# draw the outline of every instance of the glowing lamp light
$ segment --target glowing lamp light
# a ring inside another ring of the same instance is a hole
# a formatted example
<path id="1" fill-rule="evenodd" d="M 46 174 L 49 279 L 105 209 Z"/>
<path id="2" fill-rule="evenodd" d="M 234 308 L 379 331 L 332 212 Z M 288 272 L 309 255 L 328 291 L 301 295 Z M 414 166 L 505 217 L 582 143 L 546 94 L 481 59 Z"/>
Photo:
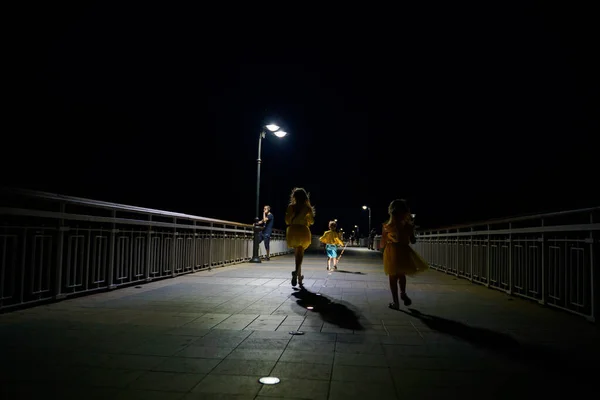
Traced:
<path id="1" fill-rule="evenodd" d="M 259 382 L 262 384 L 271 385 L 278 384 L 280 381 L 280 379 L 276 377 L 263 377 L 259 379 Z"/>
<path id="2" fill-rule="evenodd" d="M 280 138 L 281 138 L 287 135 L 287 132 L 279 130 L 273 132 L 275 136 L 279 137 Z"/>
<path id="3" fill-rule="evenodd" d="M 271 131 L 272 132 L 278 131 L 281 128 L 277 125 L 273 124 L 268 124 L 270 125 L 266 125 L 267 129 Z"/>

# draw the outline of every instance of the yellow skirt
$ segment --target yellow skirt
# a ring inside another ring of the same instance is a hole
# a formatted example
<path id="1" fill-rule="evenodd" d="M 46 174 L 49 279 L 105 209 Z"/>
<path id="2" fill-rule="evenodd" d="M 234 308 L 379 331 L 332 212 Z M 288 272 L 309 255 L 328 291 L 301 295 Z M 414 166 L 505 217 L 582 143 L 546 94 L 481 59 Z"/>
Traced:
<path id="1" fill-rule="evenodd" d="M 294 224 L 287 227 L 286 233 L 286 237 L 287 243 L 288 248 L 293 248 L 302 247 L 306 250 L 310 246 L 312 239 L 310 229 L 305 225 Z"/>
<path id="2" fill-rule="evenodd" d="M 384 270 L 387 275 L 395 275 L 399 274 L 412 275 L 423 272 L 429 268 L 428 264 L 409 244 L 389 243 L 385 247 L 383 257 Z"/>

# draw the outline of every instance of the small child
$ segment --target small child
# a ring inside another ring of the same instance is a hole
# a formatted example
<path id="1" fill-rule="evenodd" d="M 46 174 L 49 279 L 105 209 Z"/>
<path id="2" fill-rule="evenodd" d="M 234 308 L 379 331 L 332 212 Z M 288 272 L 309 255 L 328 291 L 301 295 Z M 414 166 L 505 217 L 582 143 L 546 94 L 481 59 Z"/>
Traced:
<path id="1" fill-rule="evenodd" d="M 383 261 L 385 274 L 389 276 L 389 281 L 393 302 L 388 305 L 391 309 L 399 310 L 398 283 L 400 287 L 400 298 L 403 302 L 405 306 L 410 306 L 412 302 L 406 293 L 406 276 L 416 274 L 427 270 L 429 267 L 426 261 L 421 258 L 413 249 L 409 244 L 415 242 L 414 224 L 410 212 L 409 208 L 405 200 L 397 199 L 390 203 L 388 208 L 389 220 L 383 225 L 381 243 L 384 248 Z"/>
<path id="2" fill-rule="evenodd" d="M 330 272 L 331 268 L 330 264 L 333 263 L 333 269 L 337 270 L 337 245 L 343 246 L 344 245 L 339 236 L 339 234 L 336 229 L 337 225 L 335 221 L 330 221 L 328 227 L 329 225 L 329 230 L 324 233 L 320 240 L 320 241 L 326 245 L 327 257 L 328 255 L 327 264 L 327 270 Z"/>

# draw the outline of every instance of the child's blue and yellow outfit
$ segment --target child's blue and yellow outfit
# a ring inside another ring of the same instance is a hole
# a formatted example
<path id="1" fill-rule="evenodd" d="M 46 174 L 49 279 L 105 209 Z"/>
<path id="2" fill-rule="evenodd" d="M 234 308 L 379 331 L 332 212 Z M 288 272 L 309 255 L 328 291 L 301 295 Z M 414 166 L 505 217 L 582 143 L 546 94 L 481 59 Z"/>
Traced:
<path id="1" fill-rule="evenodd" d="M 344 244 L 340 239 L 338 233 L 332 230 L 327 230 L 319 240 L 326 245 L 327 256 L 331 258 L 337 258 L 337 245 L 343 246 Z"/>

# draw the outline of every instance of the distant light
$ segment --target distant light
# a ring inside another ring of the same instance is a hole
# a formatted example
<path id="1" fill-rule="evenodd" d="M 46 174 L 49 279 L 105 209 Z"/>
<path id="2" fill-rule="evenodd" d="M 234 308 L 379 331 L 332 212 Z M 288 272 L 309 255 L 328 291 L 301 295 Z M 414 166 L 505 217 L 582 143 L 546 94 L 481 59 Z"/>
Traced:
<path id="1" fill-rule="evenodd" d="M 280 131 L 275 131 L 273 132 L 275 136 L 276 136 L 280 138 L 281 138 L 287 135 L 287 132 L 279 130 Z"/>
<path id="2" fill-rule="evenodd" d="M 306 308 L 309 310 L 313 310 L 315 308 L 312 306 L 307 306 Z"/>
<path id="3" fill-rule="evenodd" d="M 335 219 L 333 220 L 336 222 L 339 220 Z"/>
<path id="4" fill-rule="evenodd" d="M 278 131 L 281 128 L 277 125 L 273 124 L 268 124 L 270 125 L 266 125 L 267 129 L 271 131 L 272 132 Z"/>
<path id="5" fill-rule="evenodd" d="M 280 379 L 276 377 L 263 377 L 259 379 L 259 382 L 263 384 L 270 385 L 278 384 L 280 381 Z"/>
<path id="6" fill-rule="evenodd" d="M 364 209 L 362 210 L 367 210 L 368 207 L 365 205 L 364 204 L 362 208 Z"/>
<path id="7" fill-rule="evenodd" d="M 416 216 L 416 214 L 411 214 L 411 218 L 412 216 L 413 220 Z"/>

